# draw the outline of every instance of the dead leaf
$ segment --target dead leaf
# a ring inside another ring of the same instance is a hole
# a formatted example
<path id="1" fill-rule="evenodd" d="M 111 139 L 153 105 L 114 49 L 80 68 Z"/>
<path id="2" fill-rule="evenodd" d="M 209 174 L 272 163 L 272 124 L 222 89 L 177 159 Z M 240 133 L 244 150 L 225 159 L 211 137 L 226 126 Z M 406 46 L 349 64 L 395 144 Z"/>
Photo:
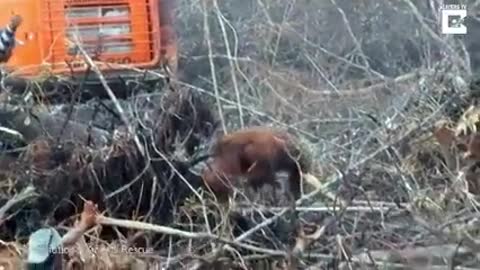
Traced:
<path id="1" fill-rule="evenodd" d="M 475 107 L 471 105 L 464 113 L 460 118 L 460 119 L 457 124 L 456 133 L 455 131 L 456 136 L 463 135 L 467 135 L 478 132 L 477 131 L 477 126 L 479 125 L 480 121 L 480 108 Z"/>

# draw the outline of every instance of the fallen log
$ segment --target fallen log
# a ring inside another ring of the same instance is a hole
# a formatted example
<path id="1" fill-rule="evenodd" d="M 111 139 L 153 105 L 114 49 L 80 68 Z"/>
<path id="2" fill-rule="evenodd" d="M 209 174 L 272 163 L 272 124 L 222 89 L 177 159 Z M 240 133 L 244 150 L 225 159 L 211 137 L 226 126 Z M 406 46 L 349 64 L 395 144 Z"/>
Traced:
<path id="1" fill-rule="evenodd" d="M 110 136 L 109 132 L 93 127 L 89 129 L 87 125 L 75 122 L 70 120 L 64 127 L 65 119 L 58 116 L 53 116 L 46 112 L 30 113 L 23 111 L 20 109 L 13 109 L 9 106 L 2 106 L 0 109 L 0 125 L 7 128 L 14 130 L 21 134 L 25 142 L 28 143 L 40 137 L 49 137 L 61 141 L 73 141 L 81 143 L 86 143 L 90 141 L 97 146 L 104 146 L 108 143 Z"/>

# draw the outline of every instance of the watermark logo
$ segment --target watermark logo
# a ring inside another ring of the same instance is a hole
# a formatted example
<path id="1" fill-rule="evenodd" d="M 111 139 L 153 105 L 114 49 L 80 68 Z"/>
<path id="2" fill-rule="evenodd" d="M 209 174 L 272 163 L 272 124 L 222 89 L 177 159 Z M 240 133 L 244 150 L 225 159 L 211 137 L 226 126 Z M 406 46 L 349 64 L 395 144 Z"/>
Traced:
<path id="1" fill-rule="evenodd" d="M 464 20 L 467 15 L 467 10 L 465 5 L 445 5 L 441 10 L 441 28 L 443 34 L 467 34 L 467 28 L 464 24 Z"/>

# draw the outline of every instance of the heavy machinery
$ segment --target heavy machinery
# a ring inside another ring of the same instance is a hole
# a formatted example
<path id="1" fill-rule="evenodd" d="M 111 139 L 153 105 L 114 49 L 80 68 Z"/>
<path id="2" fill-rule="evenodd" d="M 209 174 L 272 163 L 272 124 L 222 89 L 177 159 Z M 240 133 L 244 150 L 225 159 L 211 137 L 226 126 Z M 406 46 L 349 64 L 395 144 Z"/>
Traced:
<path id="1" fill-rule="evenodd" d="M 120 76 L 133 76 L 136 72 L 130 72 L 136 68 L 164 71 L 166 66 L 174 74 L 177 68 L 177 41 L 172 22 L 173 0 L 2 0 L 0 16 L 0 22 L 7 22 L 13 13 L 23 16 L 23 24 L 18 28 L 16 37 L 18 41 L 12 57 L 6 64 L 6 69 L 16 76 L 31 79 L 48 75 L 76 77 L 87 72 L 88 66 L 84 58 L 84 53 L 88 54 L 98 65 L 103 74 L 110 80 L 114 80 Z"/>

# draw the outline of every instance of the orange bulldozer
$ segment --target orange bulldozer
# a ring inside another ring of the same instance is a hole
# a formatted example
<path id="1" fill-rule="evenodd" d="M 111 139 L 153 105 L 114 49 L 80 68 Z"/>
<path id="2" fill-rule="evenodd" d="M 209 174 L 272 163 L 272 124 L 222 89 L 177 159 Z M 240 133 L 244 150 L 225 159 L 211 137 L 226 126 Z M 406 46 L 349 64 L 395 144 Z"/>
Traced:
<path id="1" fill-rule="evenodd" d="M 47 75 L 62 76 L 78 76 L 84 74 L 89 67 L 84 55 L 88 55 L 107 78 L 137 74 L 139 69 L 146 70 L 153 70 L 164 74 L 167 69 L 172 76 L 177 72 L 177 40 L 173 25 L 173 0 L 2 0 L 2 11 L 0 11 L 0 22 L 7 24 L 13 14 L 18 14 L 24 19 L 16 32 L 16 45 L 10 59 L 5 64 L 5 69 L 13 76 L 29 79 L 33 79 Z"/>

